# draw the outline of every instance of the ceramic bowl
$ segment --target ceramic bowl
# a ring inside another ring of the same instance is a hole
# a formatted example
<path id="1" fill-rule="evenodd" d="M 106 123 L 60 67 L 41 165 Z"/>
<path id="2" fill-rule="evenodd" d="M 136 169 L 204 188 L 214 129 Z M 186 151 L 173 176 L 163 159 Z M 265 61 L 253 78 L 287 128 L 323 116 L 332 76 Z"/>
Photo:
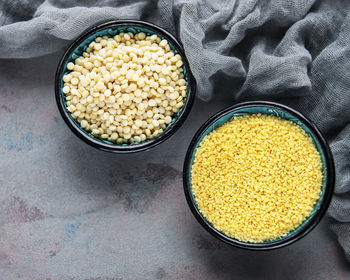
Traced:
<path id="1" fill-rule="evenodd" d="M 191 109 L 195 95 L 195 81 L 190 69 L 190 67 L 181 44 L 175 37 L 165 30 L 158 26 L 147 22 L 134 20 L 125 20 L 121 21 L 112 21 L 101 24 L 90 29 L 75 40 L 67 50 L 60 61 L 57 70 L 55 80 L 55 95 L 59 111 L 62 117 L 68 126 L 80 139 L 94 147 L 105 151 L 117 153 L 129 153 L 147 150 L 160 144 L 173 134 L 184 122 L 188 115 Z M 96 137 L 81 127 L 79 123 L 73 118 L 67 109 L 65 95 L 62 90 L 63 86 L 63 76 L 70 72 L 67 68 L 68 62 L 74 62 L 76 58 L 80 57 L 90 43 L 98 36 L 114 36 L 122 32 L 130 32 L 134 34 L 141 32 L 151 35 L 155 34 L 168 41 L 171 48 L 175 53 L 181 55 L 183 62 L 183 74 L 184 72 L 187 88 L 187 96 L 184 100 L 184 105 L 173 117 L 172 121 L 164 130 L 161 134 L 152 139 L 149 139 L 139 143 L 125 144 L 118 144 Z"/>
<path id="2" fill-rule="evenodd" d="M 221 111 L 216 114 L 203 124 L 197 132 L 191 142 L 186 155 L 183 171 L 183 182 L 186 199 L 193 214 L 200 224 L 211 234 L 221 240 L 231 245 L 245 249 L 258 250 L 265 250 L 279 248 L 292 243 L 300 239 L 310 232 L 321 220 L 328 208 L 333 192 L 335 180 L 335 175 L 333 159 L 330 149 L 325 139 L 315 125 L 300 113 L 291 108 L 284 105 L 270 102 L 255 101 L 253 102 L 248 102 L 235 105 Z M 216 229 L 200 212 L 194 196 L 192 192 L 191 179 L 191 169 L 197 149 L 200 143 L 205 136 L 220 126 L 238 116 L 247 115 L 258 113 L 278 116 L 284 119 L 290 120 L 300 126 L 312 139 L 321 157 L 322 165 L 323 178 L 321 190 L 321 194 L 310 215 L 300 226 L 290 232 L 286 235 L 275 240 L 258 243 L 243 242 L 228 236 Z"/>

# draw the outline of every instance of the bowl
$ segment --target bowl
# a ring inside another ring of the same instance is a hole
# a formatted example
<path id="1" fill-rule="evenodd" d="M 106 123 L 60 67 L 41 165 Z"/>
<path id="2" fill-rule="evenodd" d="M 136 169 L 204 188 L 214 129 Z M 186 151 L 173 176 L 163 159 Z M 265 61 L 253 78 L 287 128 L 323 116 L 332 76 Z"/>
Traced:
<path id="1" fill-rule="evenodd" d="M 240 248 L 254 250 L 266 250 L 279 248 L 290 244 L 300 239 L 310 232 L 320 221 L 324 215 L 330 203 L 334 188 L 335 180 L 335 172 L 333 158 L 329 147 L 325 139 L 315 125 L 303 115 L 291 108 L 284 105 L 271 102 L 255 101 L 237 104 L 217 113 L 204 123 L 196 133 L 191 142 L 185 158 L 183 170 L 183 182 L 186 199 L 193 214 L 200 224 L 212 235 L 226 243 Z M 191 180 L 191 169 L 197 149 L 200 143 L 205 136 L 228 121 L 238 116 L 253 114 L 257 113 L 277 116 L 292 121 L 301 127 L 313 141 L 321 157 L 323 178 L 321 189 L 321 194 L 308 218 L 299 226 L 284 236 L 271 241 L 256 243 L 243 242 L 228 236 L 218 230 L 201 214 L 192 191 Z"/>
<path id="2" fill-rule="evenodd" d="M 160 144 L 168 138 L 183 124 L 191 109 L 195 95 L 195 80 L 191 72 L 188 61 L 185 55 L 184 50 L 180 42 L 171 34 L 162 28 L 151 23 L 135 20 L 125 20 L 121 21 L 111 21 L 97 25 L 78 37 L 70 46 L 66 51 L 60 61 L 57 70 L 55 78 L 55 95 L 58 108 L 61 115 L 65 122 L 75 135 L 88 144 L 100 150 L 116 153 L 129 153 L 147 150 Z M 187 95 L 183 102 L 184 104 L 178 112 L 172 116 L 172 122 L 166 127 L 162 133 L 152 139 L 148 139 L 142 142 L 137 142 L 130 144 L 119 144 L 104 140 L 94 136 L 89 132 L 82 128 L 78 122 L 73 118 L 67 109 L 65 95 L 62 90 L 63 88 L 63 76 L 68 73 L 67 64 L 70 62 L 74 62 L 76 58 L 80 57 L 90 43 L 98 36 L 113 36 L 122 32 L 130 32 L 134 34 L 139 32 L 143 32 L 147 35 L 157 34 L 160 38 L 167 40 L 171 49 L 182 57 L 184 78 L 187 86 Z"/>

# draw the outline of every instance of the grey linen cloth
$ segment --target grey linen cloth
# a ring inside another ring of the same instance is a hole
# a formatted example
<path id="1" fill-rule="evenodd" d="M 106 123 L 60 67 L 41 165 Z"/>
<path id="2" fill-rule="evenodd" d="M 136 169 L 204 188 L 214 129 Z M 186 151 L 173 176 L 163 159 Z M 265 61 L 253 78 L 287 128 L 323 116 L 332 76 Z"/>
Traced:
<path id="1" fill-rule="evenodd" d="M 344 249 L 347 257 L 350 261 L 350 63 L 350 1 L 326 0 L 322 1 L 292 0 L 220 0 L 164 0 L 154 1 L 132 0 L 117 1 L 107 0 L 45 0 L 3 0 L 0 4 L 0 58 L 25 58 L 36 57 L 52 53 L 67 47 L 72 40 L 86 29 L 100 22 L 116 19 L 140 19 L 150 21 L 161 26 L 177 36 L 182 42 L 198 85 L 198 98 L 209 102 L 212 98 L 227 98 L 232 103 L 249 100 L 272 100 L 290 105 L 305 114 L 316 123 L 329 141 L 334 155 L 337 175 L 336 191 L 329 213 L 332 218 L 330 226 L 337 235 L 340 244 Z"/>

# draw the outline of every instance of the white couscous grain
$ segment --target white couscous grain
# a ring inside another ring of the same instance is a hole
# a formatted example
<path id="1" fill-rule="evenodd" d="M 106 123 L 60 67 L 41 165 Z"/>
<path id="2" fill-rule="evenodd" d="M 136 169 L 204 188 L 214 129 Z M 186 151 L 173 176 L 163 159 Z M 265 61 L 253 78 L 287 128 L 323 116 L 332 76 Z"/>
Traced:
<path id="1" fill-rule="evenodd" d="M 67 109 L 73 118 L 77 120 L 85 130 L 91 132 L 94 136 L 120 144 L 138 142 L 155 137 L 163 132 L 167 125 L 171 123 L 173 116 L 182 108 L 187 88 L 182 66 L 183 64 L 181 56 L 172 51 L 167 41 L 155 35 L 149 36 L 142 32 L 137 34 L 127 33 L 121 33 L 113 37 L 98 37 L 91 43 L 83 54 L 73 62 L 69 62 L 66 67 L 70 72 L 63 76 L 64 84 L 62 90 L 65 95 L 67 103 Z"/>

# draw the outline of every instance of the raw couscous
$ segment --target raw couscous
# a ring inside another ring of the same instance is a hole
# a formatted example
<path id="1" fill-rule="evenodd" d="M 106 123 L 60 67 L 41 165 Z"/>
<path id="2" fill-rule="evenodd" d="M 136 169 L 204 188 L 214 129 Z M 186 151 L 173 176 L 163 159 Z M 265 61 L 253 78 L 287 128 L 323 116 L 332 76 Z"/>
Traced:
<path id="1" fill-rule="evenodd" d="M 191 177 L 192 191 L 199 209 L 204 216 L 214 227 L 228 236 L 244 242 L 257 243 L 274 240 L 283 236 L 299 226 L 310 214 L 320 195 L 322 180 L 322 165 L 320 156 L 312 140 L 301 127 L 290 121 L 275 116 L 260 114 L 254 114 L 234 118 L 204 137 L 197 149 L 191 171 Z"/>
<path id="2" fill-rule="evenodd" d="M 67 63 L 67 68 L 70 72 L 63 76 L 64 85 L 62 91 L 66 95 L 67 107 L 73 118 L 77 120 L 83 128 L 97 137 L 121 144 L 126 143 L 141 142 L 159 135 L 172 121 L 173 115 L 181 109 L 184 104 L 183 100 L 186 96 L 186 82 L 183 72 L 183 62 L 181 56 L 172 51 L 167 41 L 155 35 L 149 36 L 142 32 L 137 34 L 127 33 L 121 33 L 113 37 L 98 37 L 91 43 L 83 54 L 73 62 Z"/>

